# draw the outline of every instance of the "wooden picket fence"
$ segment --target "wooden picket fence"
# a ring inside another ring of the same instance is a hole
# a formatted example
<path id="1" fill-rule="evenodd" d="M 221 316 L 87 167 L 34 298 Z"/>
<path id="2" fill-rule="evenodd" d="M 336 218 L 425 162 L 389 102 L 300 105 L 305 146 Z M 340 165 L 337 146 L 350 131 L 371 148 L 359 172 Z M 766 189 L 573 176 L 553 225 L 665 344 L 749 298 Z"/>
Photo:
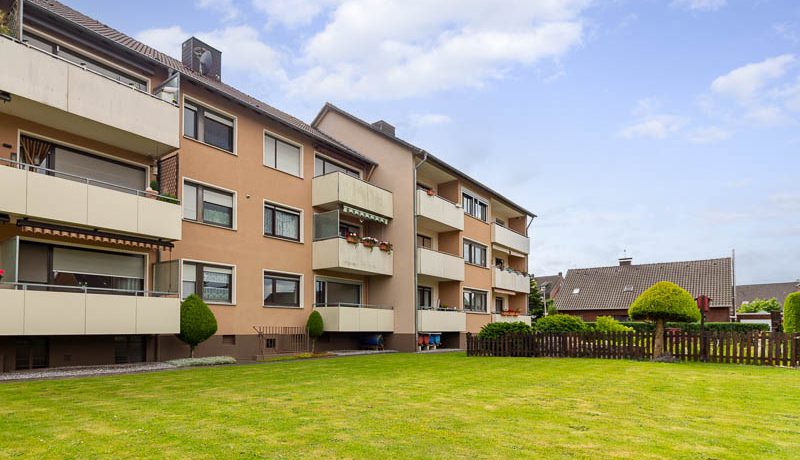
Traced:
<path id="1" fill-rule="evenodd" d="M 534 357 L 620 359 L 652 359 L 654 334 L 650 332 L 611 333 L 599 332 L 582 332 L 578 333 L 556 333 L 510 334 L 497 339 L 483 339 L 471 334 L 467 335 L 467 356 Z M 670 331 L 665 334 L 665 351 L 680 360 L 725 363 L 800 367 L 800 334 L 789 334 L 777 332 L 698 332 Z"/>

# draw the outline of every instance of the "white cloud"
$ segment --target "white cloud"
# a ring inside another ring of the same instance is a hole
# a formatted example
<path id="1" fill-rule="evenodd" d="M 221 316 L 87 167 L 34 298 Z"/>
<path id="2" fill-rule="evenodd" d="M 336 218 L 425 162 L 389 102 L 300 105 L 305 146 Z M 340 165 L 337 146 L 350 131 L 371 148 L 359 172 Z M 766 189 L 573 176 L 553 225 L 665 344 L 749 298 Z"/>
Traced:
<path id="1" fill-rule="evenodd" d="M 443 125 L 452 123 L 452 118 L 446 114 L 432 113 L 428 113 L 426 114 L 417 114 L 411 115 L 410 120 L 410 124 L 417 127 Z"/>
<path id="2" fill-rule="evenodd" d="M 718 126 L 708 126 L 694 129 L 689 135 L 688 138 L 691 142 L 701 144 L 706 144 L 718 142 L 726 140 L 731 137 L 732 133 L 728 130 Z"/>
<path id="3" fill-rule="evenodd" d="M 765 126 L 780 126 L 785 125 L 791 122 L 791 119 L 785 111 L 781 107 L 774 105 L 767 105 L 765 106 L 756 106 L 749 109 L 744 115 L 745 120 Z"/>
<path id="4" fill-rule="evenodd" d="M 167 54 L 177 59 L 181 59 L 181 46 L 182 42 L 189 38 L 190 34 L 184 31 L 181 27 L 176 25 L 171 27 L 150 29 L 142 31 L 135 35 L 135 38 L 141 42 L 159 51 Z"/>
<path id="5" fill-rule="evenodd" d="M 224 21 L 231 21 L 240 17 L 241 12 L 238 7 L 234 4 L 233 0 L 196 0 L 196 5 L 198 8 L 207 9 L 220 13 L 220 18 Z"/>
<path id="6" fill-rule="evenodd" d="M 293 28 L 309 24 L 324 11 L 341 2 L 341 0 L 252 0 L 253 7 L 267 15 L 270 24 L 274 23 L 278 23 L 290 28 Z"/>
<path id="7" fill-rule="evenodd" d="M 746 102 L 758 96 L 760 92 L 770 81 L 781 78 L 796 60 L 793 55 L 787 54 L 770 58 L 756 63 L 751 63 L 735 69 L 715 79 L 711 85 L 712 92 L 721 95 L 732 96 L 742 102 Z"/>
<path id="8" fill-rule="evenodd" d="M 694 11 L 716 11 L 726 6 L 728 0 L 673 0 L 672 5 L 674 7 L 682 8 Z"/>
<path id="9" fill-rule="evenodd" d="M 628 139 L 639 138 L 645 138 L 662 139 L 676 132 L 682 128 L 686 122 L 685 118 L 667 114 L 658 114 L 654 115 L 649 115 L 644 117 L 630 125 L 623 128 L 620 133 L 624 137 Z"/>

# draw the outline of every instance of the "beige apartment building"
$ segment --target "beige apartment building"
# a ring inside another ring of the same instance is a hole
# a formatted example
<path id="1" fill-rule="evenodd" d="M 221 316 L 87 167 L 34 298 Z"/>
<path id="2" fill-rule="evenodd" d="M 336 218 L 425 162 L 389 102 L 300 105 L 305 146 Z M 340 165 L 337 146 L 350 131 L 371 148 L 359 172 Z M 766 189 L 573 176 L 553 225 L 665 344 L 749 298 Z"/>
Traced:
<path id="1" fill-rule="evenodd" d="M 13 64 L 0 72 L 0 268 L 6 273 L 0 282 L 0 370 L 161 360 L 185 356 L 188 348 L 178 341 L 180 299 L 194 292 L 206 300 L 219 322 L 218 334 L 200 346 L 198 353 L 251 359 L 260 354 L 281 351 L 283 339 L 302 327 L 313 308 L 322 313 L 327 328 L 319 347 L 350 350 L 383 339 L 387 348 L 414 352 L 419 342 L 461 347 L 465 333 L 492 321 L 526 320 L 528 228 L 532 214 L 429 154 L 397 138 L 387 122 L 371 125 L 327 104 L 311 126 L 223 83 L 222 53 L 195 38 L 185 41 L 181 61 L 166 55 L 53 0 L 0 0 L 0 9 L 8 13 L 10 34 L 0 36 L 0 57 Z"/>

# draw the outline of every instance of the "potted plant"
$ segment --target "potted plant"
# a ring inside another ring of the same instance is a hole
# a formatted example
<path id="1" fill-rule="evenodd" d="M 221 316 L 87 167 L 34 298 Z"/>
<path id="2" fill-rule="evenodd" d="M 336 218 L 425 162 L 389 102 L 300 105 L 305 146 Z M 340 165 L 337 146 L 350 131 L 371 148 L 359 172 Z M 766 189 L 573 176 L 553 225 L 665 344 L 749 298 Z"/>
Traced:
<path id="1" fill-rule="evenodd" d="M 429 189 L 426 191 L 427 195 L 432 197 L 436 195 L 436 193 L 433 189 Z"/>
<path id="2" fill-rule="evenodd" d="M 361 239 L 362 244 L 366 247 L 372 248 L 376 246 L 379 242 L 376 238 L 372 237 L 365 237 Z"/>
<path id="3" fill-rule="evenodd" d="M 0 280 L 1 282 L 5 274 L 5 270 L 1 269 L 0 270 Z"/>
<path id="4" fill-rule="evenodd" d="M 349 243 L 353 244 L 357 244 L 361 241 L 357 233 L 351 232 L 346 235 L 346 241 Z"/>
<path id="5" fill-rule="evenodd" d="M 386 241 L 380 241 L 379 246 L 380 250 L 387 252 L 391 252 L 393 248 L 393 246 L 390 242 Z"/>

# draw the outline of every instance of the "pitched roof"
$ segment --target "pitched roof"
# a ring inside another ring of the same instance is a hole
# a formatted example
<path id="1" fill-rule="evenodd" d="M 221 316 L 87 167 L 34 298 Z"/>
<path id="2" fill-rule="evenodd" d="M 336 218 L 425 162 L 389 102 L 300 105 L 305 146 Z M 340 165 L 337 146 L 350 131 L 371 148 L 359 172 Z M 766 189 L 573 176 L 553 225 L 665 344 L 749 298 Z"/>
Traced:
<path id="1" fill-rule="evenodd" d="M 739 306 L 744 302 L 750 302 L 756 299 L 765 299 L 776 298 L 781 305 L 782 305 L 787 295 L 791 293 L 800 290 L 800 282 L 796 281 L 795 282 L 775 283 L 762 284 L 742 285 L 736 286 L 736 301 Z"/>
<path id="2" fill-rule="evenodd" d="M 291 128 L 301 132 L 328 146 L 343 152 L 366 164 L 375 165 L 375 161 L 359 153 L 337 140 L 302 121 L 276 108 L 218 80 L 200 74 L 185 66 L 181 61 L 154 49 L 119 31 L 54 0 L 26 0 L 25 7 L 34 6 L 46 13 L 53 15 L 93 34 L 99 38 L 119 47 L 132 51 L 149 60 L 181 73 L 185 77 L 220 94 L 247 106 L 260 113 Z"/>
<path id="3" fill-rule="evenodd" d="M 534 277 L 535 280 L 540 289 L 546 289 L 548 298 L 551 298 L 553 290 L 557 289 L 563 281 L 563 276 L 559 274 L 560 275 L 554 275 Z"/>
<path id="4" fill-rule="evenodd" d="M 398 137 L 387 133 L 369 123 L 342 109 L 327 101 L 326 103 L 312 122 L 312 126 L 316 127 L 327 112 L 333 111 L 345 117 L 367 129 L 399 145 L 412 151 L 413 154 L 427 154 L 429 160 L 438 164 L 444 168 L 449 170 L 455 174 L 467 178 L 472 182 L 485 189 L 515 209 L 533 218 L 538 217 L 534 213 L 516 204 L 516 203 L 482 183 L 425 150 Z"/>
<path id="5" fill-rule="evenodd" d="M 661 263 L 576 269 L 568 270 L 563 284 L 555 302 L 558 311 L 567 310 L 628 309 L 631 303 L 645 290 L 659 281 L 670 281 L 684 288 L 694 297 L 704 294 L 712 298 L 712 307 L 730 307 L 733 302 L 733 263 L 732 258 Z"/>

